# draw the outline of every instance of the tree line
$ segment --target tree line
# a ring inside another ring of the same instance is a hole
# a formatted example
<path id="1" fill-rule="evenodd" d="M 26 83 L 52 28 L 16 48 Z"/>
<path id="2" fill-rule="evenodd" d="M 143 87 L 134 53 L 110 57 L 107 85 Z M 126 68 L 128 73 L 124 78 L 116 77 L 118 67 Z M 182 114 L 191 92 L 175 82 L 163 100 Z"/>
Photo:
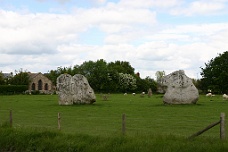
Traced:
<path id="1" fill-rule="evenodd" d="M 66 73 L 71 75 L 80 74 L 84 75 L 88 80 L 92 88 L 97 92 L 142 92 L 142 91 L 146 92 L 150 87 L 154 93 L 157 91 L 157 87 L 160 83 L 161 79 L 166 73 L 163 71 L 156 71 L 156 80 L 149 77 L 141 78 L 139 73 L 135 73 L 135 69 L 131 66 L 129 62 L 125 61 L 118 61 L 107 63 L 104 59 L 100 59 L 96 61 L 85 61 L 80 65 L 76 65 L 72 67 L 59 67 L 55 70 L 51 70 L 44 75 L 50 79 L 55 86 L 58 75 Z M 198 67 L 202 70 L 200 74 L 203 77 L 200 79 L 192 79 L 194 84 L 202 93 L 206 93 L 208 90 L 212 90 L 213 93 L 220 93 L 218 94 L 228 93 L 228 51 L 223 52 L 225 53 L 220 54 L 206 63 L 205 62 L 205 67 Z M 27 71 L 23 71 L 23 69 L 19 69 L 14 76 L 6 78 L 4 77 L 2 72 L 0 72 L 0 85 L 6 85 L 10 84 L 15 85 L 28 85 L 29 81 L 29 76 Z"/>
<path id="2" fill-rule="evenodd" d="M 135 72 L 133 67 L 131 66 L 129 62 L 125 61 L 118 61 L 107 63 L 104 59 L 100 59 L 96 61 L 85 61 L 80 65 L 76 65 L 72 67 L 59 67 L 55 70 L 51 70 L 47 73 L 43 74 L 51 80 L 54 85 L 56 85 L 56 80 L 59 75 L 67 73 L 71 75 L 80 74 L 84 75 L 88 79 L 89 83 L 93 89 L 97 92 L 117 92 L 115 93 L 122 92 L 146 92 L 150 87 L 155 93 L 156 91 L 157 85 L 156 81 L 148 76 L 144 79 L 140 78 L 140 74 Z M 15 85 L 29 85 L 29 76 L 27 71 L 23 71 L 23 69 L 19 69 L 21 70 L 15 71 L 16 75 L 8 79 L 4 79 L 3 75 L 4 74 L 0 73 L 0 85 L 8 84 Z"/>
<path id="3" fill-rule="evenodd" d="M 45 75 L 51 80 L 53 84 L 56 84 L 56 80 L 59 75 L 62 74 L 66 73 L 71 75 L 80 74 L 84 75 L 88 80 L 92 88 L 97 92 L 128 92 L 147 91 L 151 87 L 152 91 L 156 91 L 157 85 L 156 81 L 150 77 L 146 77 L 145 79 L 140 78 L 140 77 L 139 73 L 135 73 L 134 69 L 130 64 L 129 62 L 125 61 L 118 61 L 107 63 L 104 59 L 100 59 L 96 61 L 86 61 L 84 62 L 80 65 L 76 65 L 72 67 L 59 67 L 55 70 L 52 70 Z"/>
<path id="4" fill-rule="evenodd" d="M 17 70 L 19 71 L 15 70 L 15 75 L 13 75 L 13 72 L 9 73 L 6 74 L 8 75 L 4 75 L 1 70 L 0 75 L 0 85 L 28 85 L 29 83 L 29 76 L 28 72 L 23 70 L 24 69 L 22 69 Z"/>

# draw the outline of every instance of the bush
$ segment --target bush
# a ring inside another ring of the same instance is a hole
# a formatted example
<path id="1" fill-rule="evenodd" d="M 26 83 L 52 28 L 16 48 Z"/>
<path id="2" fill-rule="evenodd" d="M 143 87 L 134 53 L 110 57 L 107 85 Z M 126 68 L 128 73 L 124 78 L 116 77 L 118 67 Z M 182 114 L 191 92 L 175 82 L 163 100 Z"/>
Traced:
<path id="1" fill-rule="evenodd" d="M 6 95 L 17 94 L 21 94 L 27 90 L 28 89 L 27 85 L 0 85 L 0 94 Z"/>

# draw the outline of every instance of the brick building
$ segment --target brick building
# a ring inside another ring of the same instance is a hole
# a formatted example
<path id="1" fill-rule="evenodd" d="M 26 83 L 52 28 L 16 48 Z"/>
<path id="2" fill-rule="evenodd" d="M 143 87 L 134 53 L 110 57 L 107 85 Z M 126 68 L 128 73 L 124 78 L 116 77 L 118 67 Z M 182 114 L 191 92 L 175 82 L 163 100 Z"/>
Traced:
<path id="1" fill-rule="evenodd" d="M 52 80 L 50 80 L 45 76 L 41 73 L 28 73 L 29 75 L 30 81 L 28 89 L 29 92 L 34 91 L 40 91 L 40 93 L 44 93 L 46 94 L 53 93 L 54 89 L 54 87 L 51 81 Z"/>

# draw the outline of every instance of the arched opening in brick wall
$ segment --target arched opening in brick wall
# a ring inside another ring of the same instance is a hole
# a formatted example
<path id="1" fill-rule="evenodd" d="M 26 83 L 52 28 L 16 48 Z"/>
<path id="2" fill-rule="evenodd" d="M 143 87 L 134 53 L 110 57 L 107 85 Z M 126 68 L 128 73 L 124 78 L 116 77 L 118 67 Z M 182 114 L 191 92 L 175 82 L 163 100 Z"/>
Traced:
<path id="1" fill-rule="evenodd" d="M 43 80 L 39 80 L 38 83 L 38 90 L 42 90 L 42 84 L 43 86 L 42 81 Z"/>
<path id="2" fill-rule="evenodd" d="M 49 84 L 45 83 L 45 90 L 48 90 L 48 85 Z"/>
<path id="3" fill-rule="evenodd" d="M 31 90 L 35 90 L 35 83 L 32 83 L 32 86 Z"/>

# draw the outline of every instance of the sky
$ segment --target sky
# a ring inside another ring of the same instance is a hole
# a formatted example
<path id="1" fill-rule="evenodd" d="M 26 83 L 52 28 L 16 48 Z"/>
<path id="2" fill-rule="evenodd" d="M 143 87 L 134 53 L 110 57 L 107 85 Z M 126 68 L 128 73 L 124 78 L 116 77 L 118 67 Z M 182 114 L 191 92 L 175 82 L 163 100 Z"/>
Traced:
<path id="1" fill-rule="evenodd" d="M 188 77 L 197 79 L 201 78 L 200 72 L 202 72 L 201 67 L 205 69 L 205 64 L 214 58 L 228 50 L 228 0 L 22 0 L 0 0 L 0 71 L 6 73 L 21 69 L 35 73 L 38 72 L 46 73 L 59 67 L 72 67 L 75 65 L 80 65 L 86 61 L 96 61 L 103 58 L 107 63 L 118 61 L 127 61 L 134 68 L 136 73 L 140 73 L 141 78 L 149 77 L 154 78 L 157 71 L 163 71 L 168 74 L 177 70 L 184 70 Z"/>

